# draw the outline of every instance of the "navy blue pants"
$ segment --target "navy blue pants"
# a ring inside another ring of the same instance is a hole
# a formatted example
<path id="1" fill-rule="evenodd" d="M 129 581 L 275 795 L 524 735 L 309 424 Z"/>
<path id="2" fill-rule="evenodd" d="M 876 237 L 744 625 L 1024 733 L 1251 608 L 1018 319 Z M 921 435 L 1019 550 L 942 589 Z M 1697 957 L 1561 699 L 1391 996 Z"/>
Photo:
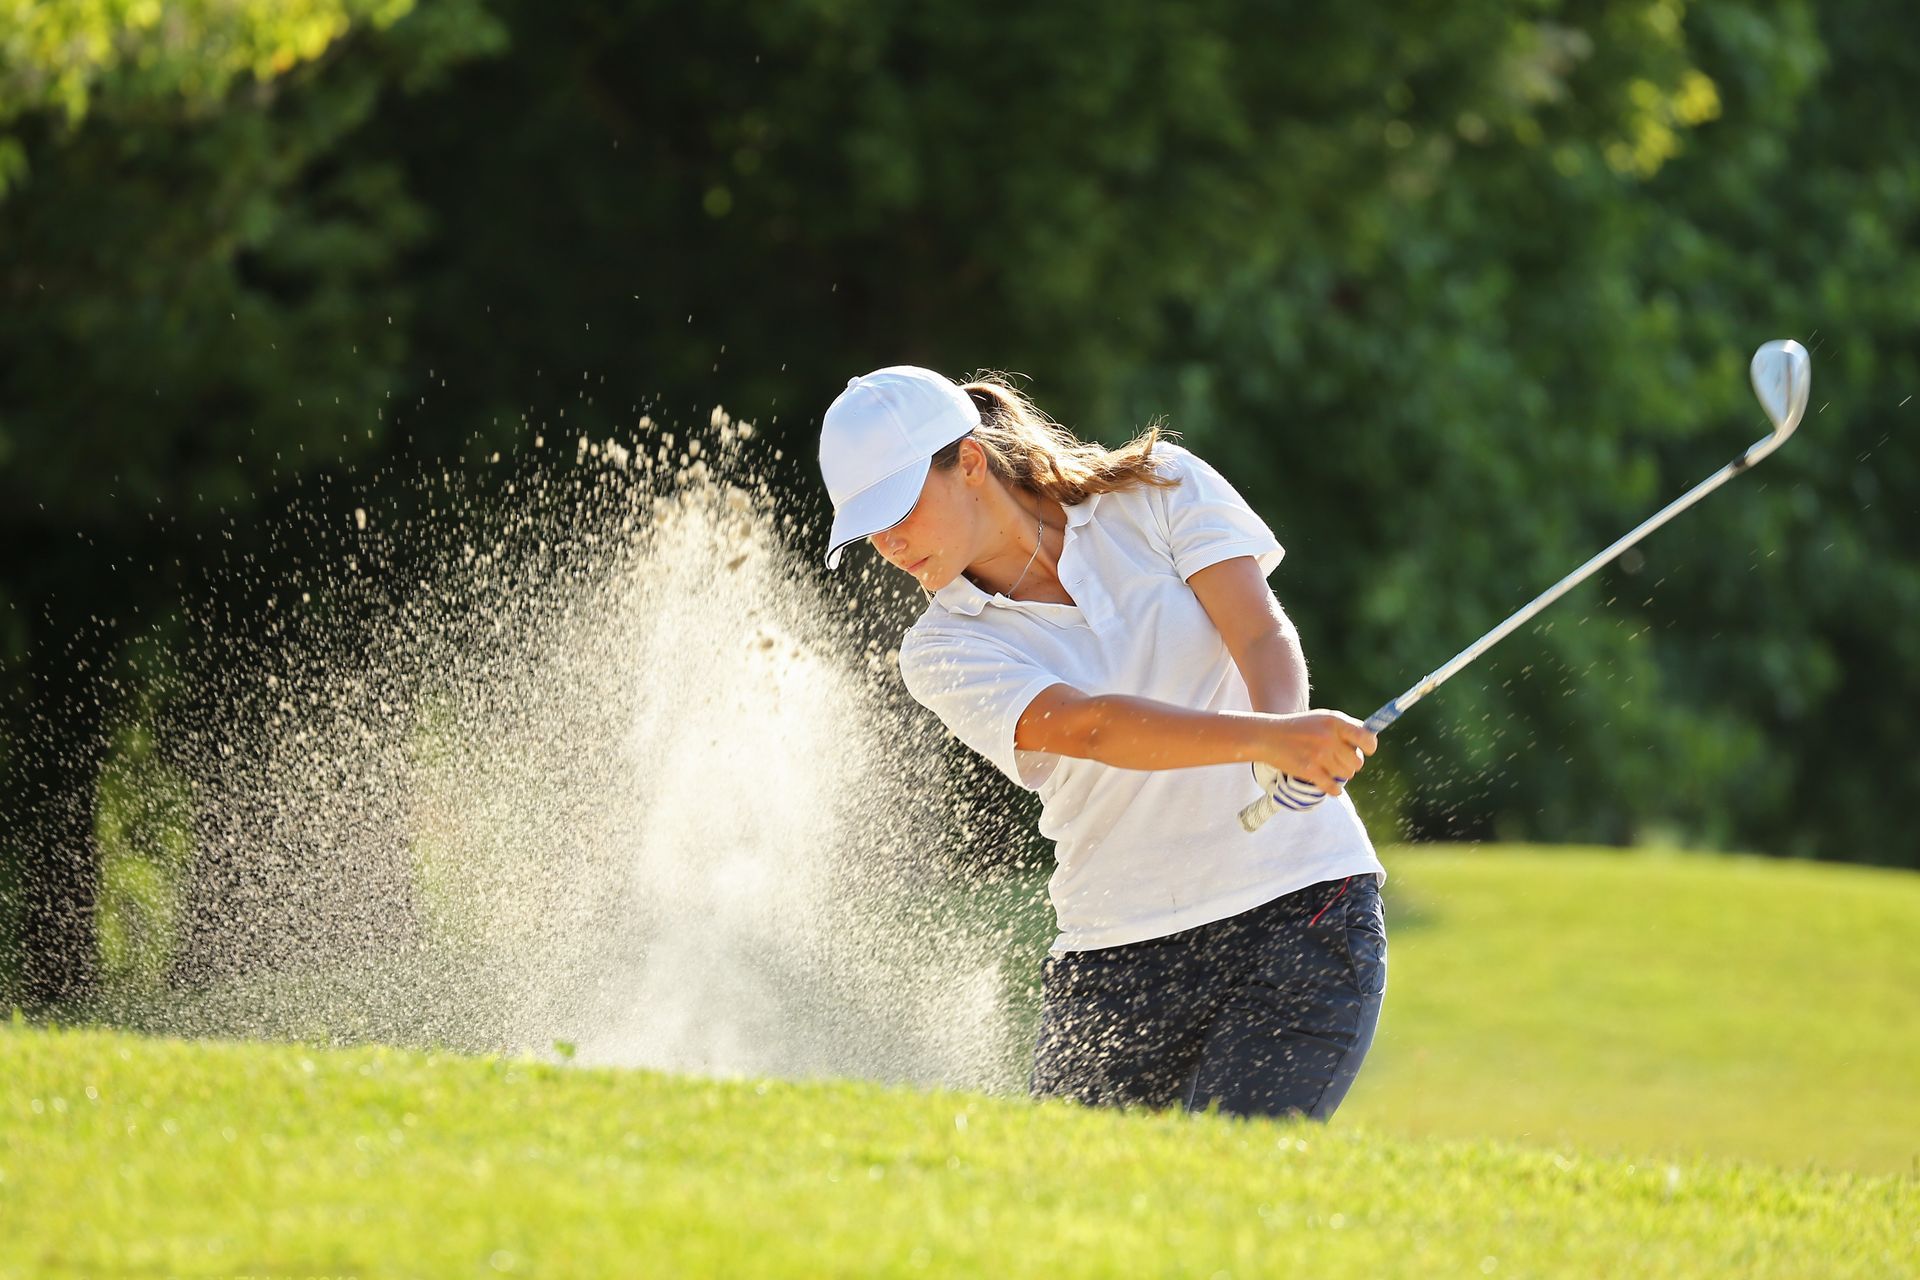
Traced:
<path id="1" fill-rule="evenodd" d="M 1372 1043 L 1385 990 L 1387 944 L 1378 881 L 1369 873 L 1309 886 L 1227 919 L 1140 943 L 1050 955 L 1045 963 L 1042 1021 L 1029 1088 L 1036 1097 L 1067 1097 L 1089 1105 L 1207 1110 L 1237 1115 L 1303 1115 L 1324 1122 L 1343 1101 Z"/>

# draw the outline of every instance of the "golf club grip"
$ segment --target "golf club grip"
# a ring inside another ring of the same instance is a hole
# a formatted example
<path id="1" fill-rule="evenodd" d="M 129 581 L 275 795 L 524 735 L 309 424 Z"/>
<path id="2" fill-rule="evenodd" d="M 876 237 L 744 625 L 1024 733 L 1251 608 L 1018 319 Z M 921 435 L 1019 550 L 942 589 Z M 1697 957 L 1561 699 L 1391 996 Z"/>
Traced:
<path id="1" fill-rule="evenodd" d="M 1278 790 L 1271 793 L 1264 791 L 1261 797 L 1248 805 L 1240 812 L 1239 819 L 1244 830 L 1251 834 L 1282 808 L 1298 812 L 1314 807 L 1327 798 L 1327 794 L 1311 783 L 1279 773 Z"/>
<path id="2" fill-rule="evenodd" d="M 1327 795 L 1316 787 L 1282 774 L 1282 786 L 1299 802 L 1289 805 L 1264 792 L 1260 797 L 1243 808 L 1238 816 L 1241 827 L 1250 834 L 1256 831 L 1284 807 L 1300 811 L 1315 805 Z M 1364 723 L 1367 729 L 1377 735 L 1396 720 L 1405 708 L 1400 705 L 1401 700 L 1397 699 L 1377 709 Z"/>
<path id="3" fill-rule="evenodd" d="M 1238 819 L 1243 829 L 1250 834 L 1256 831 L 1279 810 L 1279 804 L 1264 792 L 1259 798 L 1245 807 L 1239 812 Z"/>

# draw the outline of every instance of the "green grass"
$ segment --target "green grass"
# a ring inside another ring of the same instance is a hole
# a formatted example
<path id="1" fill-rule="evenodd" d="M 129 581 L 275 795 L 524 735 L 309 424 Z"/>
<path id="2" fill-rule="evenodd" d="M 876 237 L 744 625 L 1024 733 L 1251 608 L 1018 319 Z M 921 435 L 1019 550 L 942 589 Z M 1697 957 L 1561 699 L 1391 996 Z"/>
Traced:
<path id="1" fill-rule="evenodd" d="M 1685 1159 L 1714 1156 L 1842 1170 L 1920 1174 L 1920 876 L 1910 872 L 1741 856 L 1561 847 L 1428 845 L 1384 849 L 1390 978 L 1376 1044 L 1338 1118 L 1394 1135 L 1505 1139 L 1538 1145 L 1570 1143 L 1592 1152 Z M 1021 926 L 1009 962 L 1011 982 L 1023 991 L 1037 975 L 1051 920 L 1001 905 Z M 1029 1051 L 1035 1010 L 1029 998 L 1016 1023 Z"/>
<path id="2" fill-rule="evenodd" d="M 1388 849 L 1389 986 L 1376 1046 L 1340 1116 L 1393 1134 L 1504 1138 L 1615 1153 L 1728 1156 L 1781 1165 L 1920 1174 L 1920 874 L 1759 858 L 1574 849 Z"/>
<path id="3" fill-rule="evenodd" d="M 0 1029 L 0 1274 L 11 1275 L 1007 1275 L 1367 1275 L 1904 1276 L 1920 1266 L 1920 1184 L 1909 1178 L 1780 1170 L 1727 1163 L 1651 1163 L 1491 1143 L 1389 1138 L 1364 1127 L 1134 1114 L 848 1083 L 700 1082 L 648 1073 L 366 1048 L 147 1040 L 111 1032 Z"/>
<path id="4" fill-rule="evenodd" d="M 1167 1274 L 1912 1276 L 1920 1273 L 1920 875 L 1748 858 L 1560 849 L 1389 848 L 1390 985 L 1376 1049 L 1333 1127 L 1087 1111 L 1069 1105 L 847 1083 L 709 1082 L 533 1061 L 0 1027 L 0 1275 L 120 1275 Z M 1011 982 L 1031 983 L 1046 923 L 1011 888 L 973 904 L 1020 922 Z"/>

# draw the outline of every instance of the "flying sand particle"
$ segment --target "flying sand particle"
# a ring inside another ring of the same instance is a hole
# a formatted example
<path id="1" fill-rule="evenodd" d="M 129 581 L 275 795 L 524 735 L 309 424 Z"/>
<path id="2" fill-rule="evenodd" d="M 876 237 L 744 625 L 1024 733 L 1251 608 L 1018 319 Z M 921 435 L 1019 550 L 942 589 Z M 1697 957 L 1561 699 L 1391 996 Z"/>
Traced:
<path id="1" fill-rule="evenodd" d="M 517 451 L 483 478 L 435 468 L 381 549 L 346 554 L 328 519 L 295 525 L 276 538 L 319 563 L 327 610 L 277 610 L 262 637 L 240 640 L 216 617 L 196 617 L 155 752 L 189 797 L 181 822 L 192 849 L 161 988 L 127 1000 L 125 1020 L 171 1033 L 360 1040 L 545 1053 L 557 1041 L 578 1047 L 572 1060 L 720 1074 L 833 1075 L 1017 1090 L 1026 1048 L 1012 1029 L 1002 967 L 1010 929 L 1031 927 L 1041 901 L 1008 918 L 984 917 L 947 859 L 955 838 L 939 726 L 901 709 L 892 658 L 902 622 L 815 579 L 742 444 L 754 436 L 718 414 L 684 446 L 698 468 L 661 466 L 674 436 L 579 444 L 578 457 Z"/>

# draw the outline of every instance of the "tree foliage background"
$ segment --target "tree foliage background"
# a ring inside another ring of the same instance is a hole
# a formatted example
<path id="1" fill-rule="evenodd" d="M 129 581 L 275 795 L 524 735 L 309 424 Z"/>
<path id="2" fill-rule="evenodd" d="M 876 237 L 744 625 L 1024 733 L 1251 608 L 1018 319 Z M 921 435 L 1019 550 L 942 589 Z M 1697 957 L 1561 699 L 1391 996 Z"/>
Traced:
<path id="1" fill-rule="evenodd" d="M 526 0 L 0 0 L 0 678 L 5 690 L 6 846 L 0 856 L 0 945 L 14 998 L 41 1005 L 86 992 L 103 773 L 145 688 L 127 646 L 167 627 L 182 584 L 208 564 L 276 555 L 258 531 L 305 477 L 382 466 L 397 473 L 510 432 L 589 373 L 612 388 L 570 420 L 618 430 L 630 402 L 696 417 L 723 403 L 785 448 L 793 491 L 826 503 L 811 468 L 819 412 L 850 373 L 892 362 L 1026 371 L 1039 403 L 1084 435 L 1116 442 L 1159 414 L 1238 483 L 1290 548 L 1274 586 L 1305 634 L 1319 704 L 1366 713 L 1764 432 L 1744 367 L 1760 340 L 1795 335 L 1815 351 L 1814 408 L 1792 447 L 1619 562 L 1405 720 L 1372 771 L 1380 810 L 1404 835 L 1619 841 L 1656 839 L 1920 867 L 1903 809 L 1920 776 L 1911 721 L 1920 633 L 1912 416 L 1916 413 L 1917 19 L 1867 0 L 1551 0 L 1298 7 L 1245 2 L 890 5 L 867 0 L 534 4 Z"/>

